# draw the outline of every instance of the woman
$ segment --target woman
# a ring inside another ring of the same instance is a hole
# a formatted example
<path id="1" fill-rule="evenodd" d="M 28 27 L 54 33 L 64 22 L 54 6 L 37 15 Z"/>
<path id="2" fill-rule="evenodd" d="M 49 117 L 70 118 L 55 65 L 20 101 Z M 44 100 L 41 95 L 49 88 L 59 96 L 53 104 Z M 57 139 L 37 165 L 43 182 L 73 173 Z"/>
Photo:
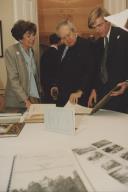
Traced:
<path id="1" fill-rule="evenodd" d="M 36 25 L 33 23 L 28 21 L 20 20 L 14 24 L 14 25 L 11 31 L 12 35 L 12 36 L 19 42 L 9 47 L 5 52 L 5 60 L 7 71 L 7 82 L 5 96 L 6 107 L 26 108 L 30 108 L 31 103 L 35 103 L 38 101 L 39 97 L 38 84 L 38 80 L 37 67 L 35 62 L 34 55 L 32 47 L 34 45 L 36 32 Z"/>

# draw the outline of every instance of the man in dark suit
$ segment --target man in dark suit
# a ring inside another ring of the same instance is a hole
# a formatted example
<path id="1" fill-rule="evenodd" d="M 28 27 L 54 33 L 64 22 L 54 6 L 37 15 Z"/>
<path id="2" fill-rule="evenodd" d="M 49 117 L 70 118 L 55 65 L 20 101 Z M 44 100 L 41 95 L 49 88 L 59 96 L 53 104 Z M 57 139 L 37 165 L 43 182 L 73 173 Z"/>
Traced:
<path id="1" fill-rule="evenodd" d="M 72 103 L 78 103 L 84 105 L 86 105 L 90 91 L 89 93 L 93 76 L 94 65 L 94 61 L 93 61 L 91 45 L 89 41 L 89 40 L 82 38 L 77 35 L 76 30 L 74 26 L 70 21 L 66 20 L 64 20 L 57 25 L 57 32 L 60 37 L 62 42 L 64 45 L 61 46 L 59 50 L 61 62 L 60 64 L 59 75 L 59 100 L 58 105 L 63 106 L 67 103 L 68 99 Z"/>
<path id="2" fill-rule="evenodd" d="M 90 28 L 94 28 L 99 35 L 99 39 L 95 41 L 95 56 L 97 63 L 97 69 L 95 79 L 95 84 L 89 99 L 88 105 L 91 106 L 94 100 L 94 102 L 95 102 L 100 99 L 112 89 L 115 85 L 128 79 L 128 33 L 123 30 L 120 28 L 112 26 L 110 22 L 106 21 L 104 17 L 108 16 L 109 14 L 105 9 L 98 7 L 97 6 L 90 14 L 88 20 L 88 24 Z M 122 95 L 116 97 L 112 97 L 108 103 L 106 104 L 104 108 L 116 111 L 123 112 L 127 112 L 128 100 L 128 94 L 126 93 Z"/>
<path id="3" fill-rule="evenodd" d="M 58 67 L 60 63 L 59 58 L 58 47 L 60 43 L 60 39 L 57 35 L 57 34 L 54 33 L 49 36 L 50 47 L 43 53 L 43 54 L 41 58 L 40 67 L 40 74 L 41 84 L 44 96 L 42 100 L 45 103 L 56 103 L 58 91 L 58 88 L 56 87 L 58 76 L 57 78 L 58 72 Z"/>

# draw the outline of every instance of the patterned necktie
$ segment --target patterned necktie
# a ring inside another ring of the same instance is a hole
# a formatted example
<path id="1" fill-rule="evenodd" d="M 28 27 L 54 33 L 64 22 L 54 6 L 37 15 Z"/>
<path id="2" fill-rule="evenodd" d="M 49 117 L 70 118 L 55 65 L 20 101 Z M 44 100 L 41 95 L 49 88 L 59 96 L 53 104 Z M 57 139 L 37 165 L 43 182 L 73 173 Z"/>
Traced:
<path id="1" fill-rule="evenodd" d="M 101 64 L 101 80 L 103 84 L 107 83 L 108 79 L 107 65 L 106 67 L 107 64 L 107 60 L 108 48 L 108 39 L 109 38 L 105 37 L 105 44 L 103 58 Z"/>

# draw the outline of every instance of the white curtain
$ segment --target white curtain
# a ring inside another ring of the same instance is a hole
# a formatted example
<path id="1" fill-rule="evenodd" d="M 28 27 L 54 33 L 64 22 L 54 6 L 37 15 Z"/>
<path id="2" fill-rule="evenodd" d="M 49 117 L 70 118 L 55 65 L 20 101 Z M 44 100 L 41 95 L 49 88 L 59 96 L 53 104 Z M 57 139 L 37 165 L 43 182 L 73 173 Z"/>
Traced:
<path id="1" fill-rule="evenodd" d="M 117 13 L 125 9 L 126 9 L 126 6 L 128 9 L 128 0 L 104 0 L 104 6 L 110 13 L 111 14 Z"/>

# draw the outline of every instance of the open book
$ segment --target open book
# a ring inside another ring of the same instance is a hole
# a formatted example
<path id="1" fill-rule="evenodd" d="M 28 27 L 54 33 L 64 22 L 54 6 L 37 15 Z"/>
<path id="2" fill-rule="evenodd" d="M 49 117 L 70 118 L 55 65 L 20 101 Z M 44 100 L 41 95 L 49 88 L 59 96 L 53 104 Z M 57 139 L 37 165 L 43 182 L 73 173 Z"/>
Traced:
<path id="1" fill-rule="evenodd" d="M 61 150 L 52 151 L 48 151 L 41 154 L 36 154 L 18 155 L 14 156 L 13 161 L 11 160 L 9 161 L 13 164 L 10 168 L 10 174 L 6 172 L 8 167 L 8 172 L 9 170 L 9 165 L 6 169 L 6 162 L 9 160 L 4 158 L 6 157 L 0 157 L 0 173 L 1 175 L 1 168 L 4 174 L 0 176 L 2 177 L 2 182 L 7 182 L 6 185 L 2 183 L 3 188 L 2 192 L 9 192 L 18 191 L 16 192 L 25 191 L 33 191 L 58 192 L 93 192 L 92 186 L 90 184 L 87 179 L 83 174 L 78 165 L 71 151 Z M 6 171 L 3 170 L 3 166 L 6 170 Z M 10 163 L 7 164 L 10 165 Z M 0 183 L 1 185 L 1 180 Z"/>
<path id="2" fill-rule="evenodd" d="M 71 108 L 75 110 L 75 114 L 78 115 L 87 114 L 91 115 L 98 111 L 99 109 L 103 109 L 102 108 L 111 98 L 111 93 L 119 88 L 116 86 L 106 94 L 96 105 L 92 108 L 85 107 L 78 104 L 71 104 L 69 100 L 68 103 L 64 106 L 67 108 Z"/>

